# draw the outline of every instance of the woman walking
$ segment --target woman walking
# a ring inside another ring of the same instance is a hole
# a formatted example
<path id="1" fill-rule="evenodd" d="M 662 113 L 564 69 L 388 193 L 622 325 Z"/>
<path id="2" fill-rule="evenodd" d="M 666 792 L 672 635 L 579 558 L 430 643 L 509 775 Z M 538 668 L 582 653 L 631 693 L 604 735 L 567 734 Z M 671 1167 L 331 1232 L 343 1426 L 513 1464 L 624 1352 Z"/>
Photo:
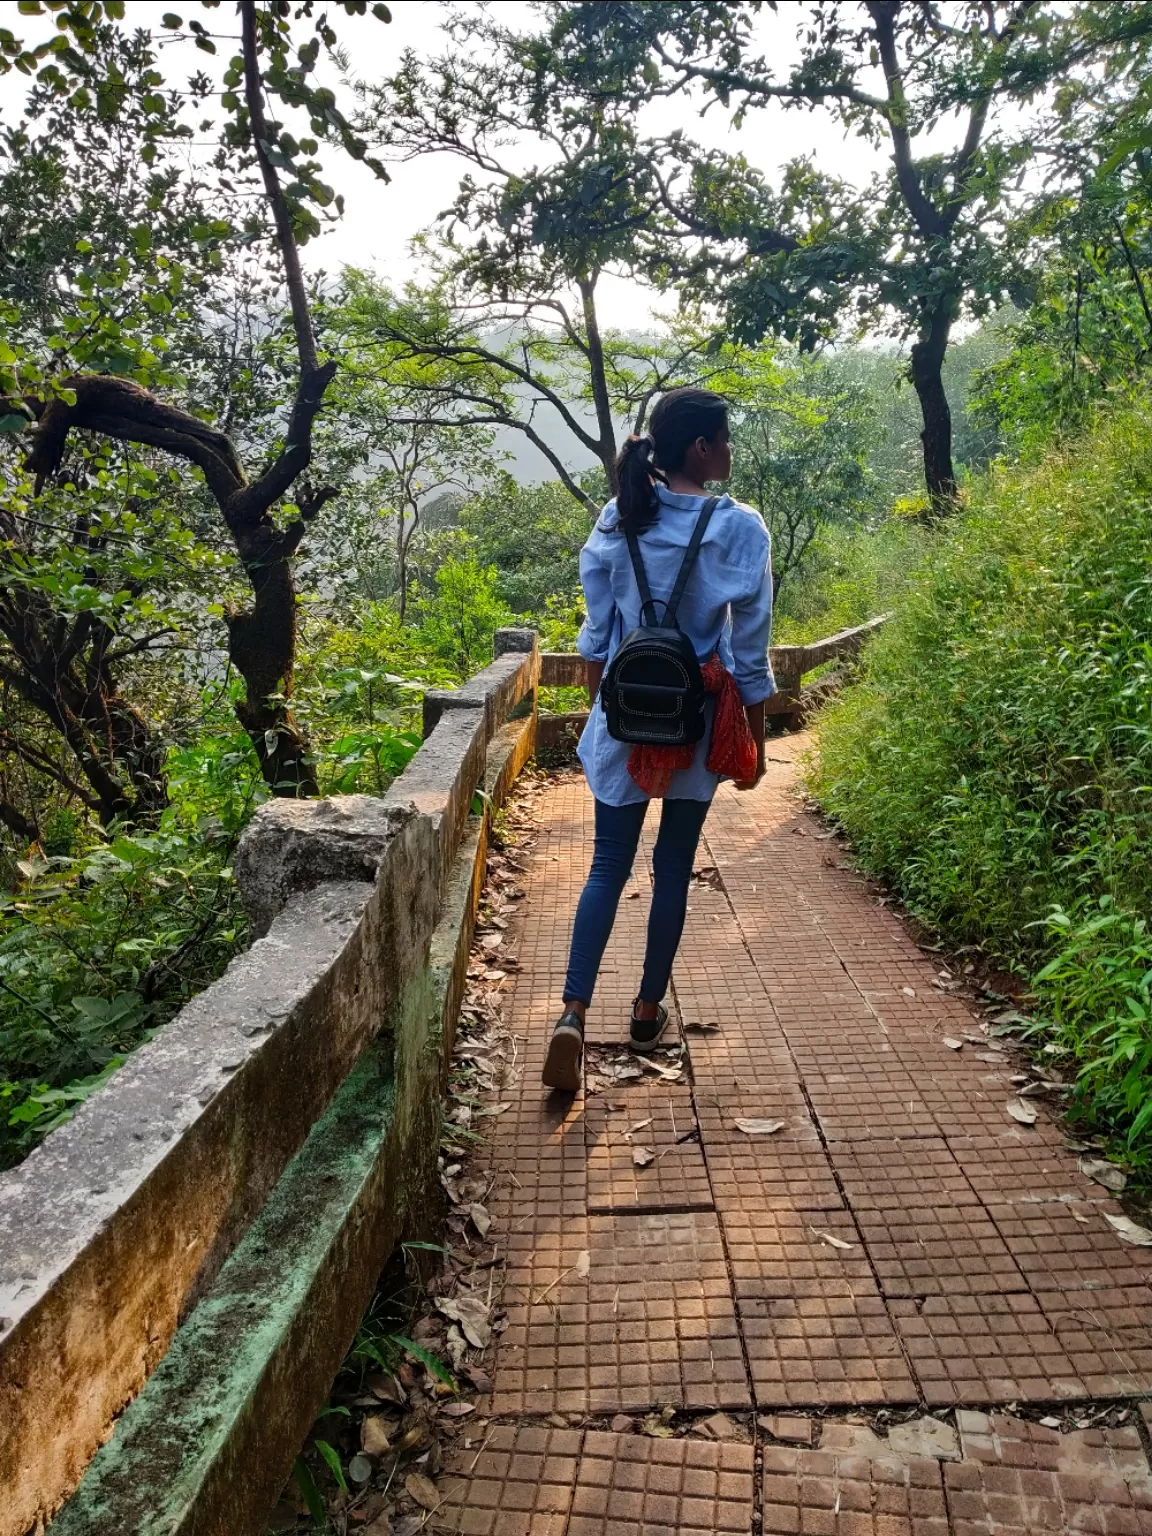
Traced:
<path id="1" fill-rule="evenodd" d="M 651 798 L 664 800 L 653 857 L 654 885 L 642 975 L 628 1035 L 634 1051 L 652 1052 L 669 1022 L 663 1002 L 684 924 L 690 878 L 705 817 L 720 777 L 732 777 L 738 789 L 752 789 L 764 772 L 764 701 L 775 690 L 768 659 L 772 606 L 770 537 L 760 515 L 725 496 L 710 498 L 704 486 L 728 480 L 732 462 L 726 401 L 709 390 L 686 388 L 671 391 L 656 404 L 648 435 L 629 438 L 618 457 L 618 497 L 606 505 L 582 552 L 580 567 L 587 616 L 578 641 L 592 707 L 578 751 L 595 804 L 595 844 L 591 871 L 577 908 L 563 1002 L 542 1073 L 545 1086 L 574 1093 L 579 1086 L 585 1016 Z M 687 715 L 701 685 L 706 694 L 699 740 L 689 727 L 678 742 L 655 726 L 688 702 Z M 680 664 L 665 665 L 661 682 L 646 682 L 642 668 L 658 655 L 666 662 L 676 644 L 683 646 L 685 693 L 664 685 Z M 631 683 L 621 683 L 626 657 Z"/>

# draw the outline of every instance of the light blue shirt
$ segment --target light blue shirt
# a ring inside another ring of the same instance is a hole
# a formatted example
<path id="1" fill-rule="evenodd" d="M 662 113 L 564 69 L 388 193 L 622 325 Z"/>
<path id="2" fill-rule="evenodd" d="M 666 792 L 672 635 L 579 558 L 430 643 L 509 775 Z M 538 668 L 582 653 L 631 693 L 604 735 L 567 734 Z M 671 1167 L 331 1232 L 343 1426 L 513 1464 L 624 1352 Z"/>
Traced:
<path id="1" fill-rule="evenodd" d="M 702 664 L 716 651 L 733 676 L 745 705 L 760 703 L 776 690 L 768 655 L 772 615 L 771 545 L 769 533 L 760 514 L 724 495 L 714 511 L 677 615 L 678 626 L 691 640 Z M 587 615 L 576 645 L 585 660 L 608 663 L 625 635 L 640 624 L 640 599 L 625 538 L 618 528 L 615 501 L 608 502 L 580 555 L 580 571 Z M 660 513 L 656 523 L 640 535 L 641 554 L 654 600 L 669 598 L 705 496 L 674 494 L 659 486 Z M 648 798 L 626 772 L 631 746 L 608 735 L 604 711 L 597 698 L 580 741 L 578 754 L 594 798 L 611 805 L 632 804 Z M 705 767 L 711 736 L 713 702 L 707 701 L 708 729 L 696 748 L 692 767 L 674 773 L 667 797 L 710 801 L 720 779 Z"/>

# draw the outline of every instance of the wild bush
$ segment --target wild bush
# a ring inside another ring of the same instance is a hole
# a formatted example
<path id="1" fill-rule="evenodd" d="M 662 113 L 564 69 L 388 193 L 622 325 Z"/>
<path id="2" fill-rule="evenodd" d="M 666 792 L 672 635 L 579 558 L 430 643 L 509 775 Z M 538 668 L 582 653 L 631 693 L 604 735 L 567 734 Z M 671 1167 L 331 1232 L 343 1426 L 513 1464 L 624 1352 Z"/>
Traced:
<path id="1" fill-rule="evenodd" d="M 936 537 L 904 592 L 898 616 L 872 646 L 859 681 L 825 714 L 812 781 L 820 801 L 847 828 L 866 867 L 895 886 L 913 911 L 957 942 L 980 945 L 989 956 L 1031 978 L 1058 1047 L 1076 1055 L 1082 1069 L 1081 1107 L 1147 1148 L 1150 1117 L 1141 1110 L 1152 1091 L 1147 946 L 1143 923 L 1152 886 L 1152 579 L 1146 556 L 1152 536 L 1152 456 L 1146 404 L 1104 416 L 1084 440 L 1029 471 L 998 471 L 974 488 L 969 511 Z"/>
<path id="2" fill-rule="evenodd" d="M 58 813 L 51 838 L 16 865 L 20 881 L 11 892 L 0 891 L 0 1170 L 17 1161 L 104 1082 L 131 1051 L 216 976 L 247 941 L 247 923 L 231 875 L 230 862 L 237 836 L 265 792 L 256 755 L 235 721 L 191 746 L 171 751 L 168 760 L 169 804 L 155 830 L 100 832 L 89 820 Z"/>

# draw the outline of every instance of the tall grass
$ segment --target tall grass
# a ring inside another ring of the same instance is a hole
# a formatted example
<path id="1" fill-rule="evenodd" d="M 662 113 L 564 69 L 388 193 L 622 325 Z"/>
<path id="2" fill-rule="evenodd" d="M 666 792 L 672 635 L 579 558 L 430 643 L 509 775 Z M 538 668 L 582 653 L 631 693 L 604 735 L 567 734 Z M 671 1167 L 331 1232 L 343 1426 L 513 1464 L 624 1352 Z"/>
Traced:
<path id="1" fill-rule="evenodd" d="M 1029 977 L 1059 1046 L 1078 1058 L 1082 1109 L 1130 1139 L 1134 1153 L 1146 1155 L 1152 1140 L 1152 1030 L 1148 1010 L 1152 955 L 1144 924 L 1152 888 L 1152 416 L 1143 405 L 1103 417 L 1081 443 L 1026 472 L 997 471 L 973 488 L 970 508 L 937 536 L 903 591 L 897 619 L 873 644 L 860 679 L 823 718 L 812 785 L 820 801 L 846 826 L 865 864 L 896 887 L 913 911 L 956 940 L 978 944 L 992 957 Z"/>
<path id="2" fill-rule="evenodd" d="M 807 643 L 863 622 L 898 605 L 911 572 L 918 566 L 930 536 L 924 528 L 910 518 L 891 517 L 874 530 L 829 526 L 819 534 L 806 569 L 783 583 L 773 620 L 773 641 L 778 644 Z"/>

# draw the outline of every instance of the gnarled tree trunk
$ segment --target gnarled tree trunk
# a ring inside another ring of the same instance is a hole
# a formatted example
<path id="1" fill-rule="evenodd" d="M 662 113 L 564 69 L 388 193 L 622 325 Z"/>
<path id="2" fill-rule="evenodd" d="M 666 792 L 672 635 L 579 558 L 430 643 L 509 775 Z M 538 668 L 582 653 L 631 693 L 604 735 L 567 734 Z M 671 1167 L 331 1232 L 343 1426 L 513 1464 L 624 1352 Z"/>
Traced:
<path id="1" fill-rule="evenodd" d="M 257 479 L 249 482 L 230 436 L 183 410 L 160 401 L 130 380 L 109 375 L 78 375 L 66 381 L 72 403 L 58 395 L 34 406 L 38 417 L 27 459 L 39 491 L 62 462 L 69 432 L 76 427 L 110 438 L 153 446 L 185 458 L 201 470 L 232 537 L 253 593 L 250 607 L 226 614 L 230 657 L 247 690 L 236 712 L 256 751 L 264 778 L 275 795 L 314 796 L 318 788 L 308 743 L 290 708 L 298 611 L 291 562 L 309 521 L 337 491 L 298 486 L 294 498 L 302 516 L 281 527 L 271 510 L 299 480 L 312 459 L 312 427 L 337 364 L 319 361 L 291 214 L 268 151 L 269 137 L 259 65 L 259 21 L 255 0 L 240 0 L 245 92 L 252 143 L 275 224 L 289 298 L 300 368 L 297 391 L 282 450 Z M 62 708 L 49 687 L 46 699 L 29 699 L 49 715 L 72 747 L 95 790 L 101 813 L 123 814 L 115 772 L 106 773 L 103 752 L 93 750 L 88 714 L 65 697 Z M 111 689 L 100 695 L 110 750 L 122 751 L 152 779 L 150 753 L 142 748 L 144 724 Z"/>
<path id="2" fill-rule="evenodd" d="M 919 401 L 922 419 L 921 436 L 926 484 L 932 517 L 943 517 L 954 511 L 957 503 L 957 485 L 952 456 L 952 425 L 950 409 L 942 379 L 942 369 L 956 308 L 954 297 L 950 295 L 939 300 L 919 340 L 911 347 L 910 374 Z"/>

